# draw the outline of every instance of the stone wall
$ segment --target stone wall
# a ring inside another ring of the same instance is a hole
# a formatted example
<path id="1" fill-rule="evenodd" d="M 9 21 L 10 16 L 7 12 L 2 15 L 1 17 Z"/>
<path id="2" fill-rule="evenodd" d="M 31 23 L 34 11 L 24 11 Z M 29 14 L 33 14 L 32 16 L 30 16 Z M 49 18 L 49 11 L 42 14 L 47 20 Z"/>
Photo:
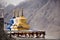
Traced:
<path id="1" fill-rule="evenodd" d="M 0 18 L 0 40 L 13 40 L 13 39 L 8 37 L 6 33 L 4 31 L 4 18 Z"/>

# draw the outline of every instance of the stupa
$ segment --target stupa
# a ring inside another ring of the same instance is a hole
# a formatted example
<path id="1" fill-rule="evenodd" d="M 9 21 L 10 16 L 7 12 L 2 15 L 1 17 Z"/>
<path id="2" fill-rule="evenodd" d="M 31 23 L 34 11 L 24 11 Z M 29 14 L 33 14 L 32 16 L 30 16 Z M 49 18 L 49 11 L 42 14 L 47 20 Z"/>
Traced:
<path id="1" fill-rule="evenodd" d="M 13 24 L 11 29 L 14 30 L 29 30 L 30 26 L 27 24 L 27 20 L 24 16 L 23 14 L 23 10 L 22 8 L 22 13 L 20 17 L 18 12 L 17 14 L 18 14 L 16 18 L 15 19 L 15 23 Z"/>
<path id="2" fill-rule="evenodd" d="M 15 10 L 13 14 L 14 15 L 12 19 L 10 19 L 10 24 L 6 26 L 8 27 L 9 25 L 9 28 L 7 28 L 11 31 L 7 31 L 7 34 L 10 35 L 11 38 L 11 35 L 22 38 L 45 38 L 45 31 L 35 30 L 30 30 L 30 26 L 27 22 L 27 20 L 23 14 L 23 9 L 22 7 L 22 12 L 20 16 L 19 15 L 19 10 Z M 18 11 L 17 13 L 15 12 Z"/>

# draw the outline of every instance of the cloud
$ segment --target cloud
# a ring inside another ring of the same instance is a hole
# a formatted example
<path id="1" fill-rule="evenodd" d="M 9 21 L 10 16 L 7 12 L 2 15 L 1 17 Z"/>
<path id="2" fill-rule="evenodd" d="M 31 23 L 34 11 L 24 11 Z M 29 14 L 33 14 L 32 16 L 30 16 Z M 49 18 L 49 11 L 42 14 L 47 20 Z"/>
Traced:
<path id="1" fill-rule="evenodd" d="M 9 4 L 11 4 L 15 5 L 15 6 L 22 2 L 25 2 L 27 0 L 5 0 L 9 6 Z"/>

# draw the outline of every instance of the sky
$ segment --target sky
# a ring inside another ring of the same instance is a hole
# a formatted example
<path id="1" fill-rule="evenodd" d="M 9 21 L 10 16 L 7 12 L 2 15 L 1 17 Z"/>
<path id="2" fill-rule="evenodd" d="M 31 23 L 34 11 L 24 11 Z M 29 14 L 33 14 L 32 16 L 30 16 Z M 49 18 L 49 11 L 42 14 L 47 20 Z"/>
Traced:
<path id="1" fill-rule="evenodd" d="M 7 1 L 7 5 L 12 4 L 16 6 L 17 5 L 22 2 L 25 2 L 27 0 L 5 0 L 6 3 Z"/>

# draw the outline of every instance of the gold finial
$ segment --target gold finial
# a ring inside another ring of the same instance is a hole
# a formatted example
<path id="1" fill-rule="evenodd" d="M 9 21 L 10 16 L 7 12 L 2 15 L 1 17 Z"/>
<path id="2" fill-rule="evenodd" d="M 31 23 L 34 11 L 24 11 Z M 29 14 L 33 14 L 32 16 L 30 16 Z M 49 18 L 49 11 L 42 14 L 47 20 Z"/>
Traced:
<path id="1" fill-rule="evenodd" d="M 19 10 L 17 10 L 17 17 L 19 17 Z"/>
<path id="2" fill-rule="evenodd" d="M 23 9 L 22 7 L 22 12 L 21 16 L 23 16 Z"/>
<path id="3" fill-rule="evenodd" d="M 18 8 L 16 9 L 15 10 L 16 17 L 19 17 L 19 9 Z"/>
<path id="4" fill-rule="evenodd" d="M 13 10 L 13 17 L 15 17 L 15 10 Z"/>

